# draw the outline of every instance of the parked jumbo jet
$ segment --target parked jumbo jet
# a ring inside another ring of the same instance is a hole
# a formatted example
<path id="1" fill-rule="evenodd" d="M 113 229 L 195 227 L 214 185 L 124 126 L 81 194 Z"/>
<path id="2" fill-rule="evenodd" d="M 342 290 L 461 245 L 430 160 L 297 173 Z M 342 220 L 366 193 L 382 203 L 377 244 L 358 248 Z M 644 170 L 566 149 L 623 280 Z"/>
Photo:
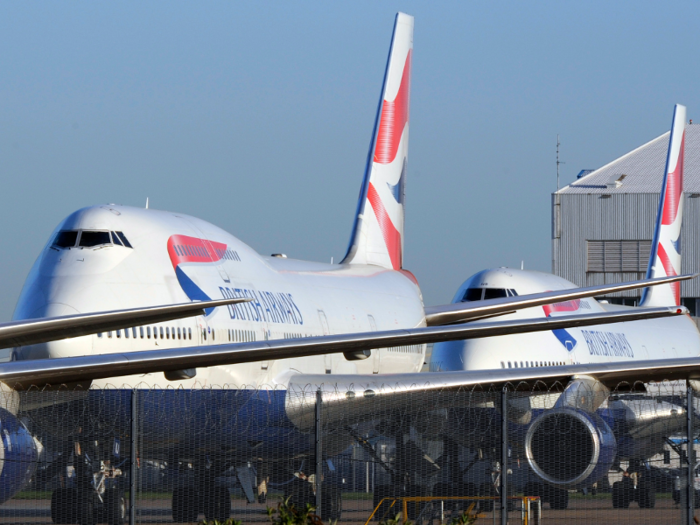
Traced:
<path id="1" fill-rule="evenodd" d="M 526 493 L 542 496 L 554 507 L 565 507 L 568 494 L 564 489 L 590 486 L 606 474 L 616 459 L 640 462 L 663 451 L 666 438 L 684 430 L 686 423 L 685 407 L 669 402 L 659 403 L 657 399 L 626 401 L 623 397 L 608 404 L 609 391 L 591 375 L 577 375 L 551 409 L 534 419 L 531 411 L 523 413 L 522 425 L 512 425 L 513 439 L 524 448 L 524 456 L 539 482 L 530 483 Z M 531 369 L 525 373 L 538 374 L 533 368 L 550 366 L 615 364 L 635 360 L 651 360 L 667 363 L 679 358 L 697 358 L 700 354 L 700 334 L 694 321 L 688 315 L 673 318 L 581 328 L 439 343 L 434 346 L 430 363 L 431 371 L 446 371 L 508 369 Z M 674 110 L 666 166 L 646 278 L 654 278 L 678 275 L 681 270 L 680 238 L 683 210 L 683 176 L 686 108 L 678 104 Z M 458 290 L 453 300 L 455 307 L 484 298 L 515 296 L 553 290 L 575 289 L 575 284 L 555 275 L 507 268 L 480 271 L 465 281 Z M 623 312 L 653 307 L 680 306 L 680 282 L 673 282 L 644 290 L 640 306 L 632 307 L 603 303 L 590 298 L 557 303 L 504 315 L 501 319 L 548 317 L 579 312 Z M 561 427 L 569 425 L 589 429 L 592 446 L 589 450 L 566 440 L 574 439 L 574 433 L 556 433 L 557 447 L 552 443 L 553 425 Z M 655 499 L 652 485 L 642 483 L 638 502 L 641 507 L 653 507 Z M 613 487 L 613 505 L 627 507 L 630 498 L 621 492 L 621 487 Z M 464 445 L 470 445 L 464 440 L 474 433 L 460 433 L 457 429 L 454 436 Z M 577 392 L 591 392 L 582 404 L 577 398 Z M 611 408 L 606 419 L 601 417 L 603 408 Z M 650 425 L 650 414 L 656 422 L 664 424 Z M 580 456 L 578 461 L 573 460 L 575 451 Z M 518 433 L 524 425 L 526 432 Z"/>
<path id="2" fill-rule="evenodd" d="M 404 191 L 408 146 L 410 81 L 413 43 L 413 17 L 399 13 L 396 18 L 385 75 L 349 248 L 343 262 L 335 265 L 294 260 L 281 256 L 264 257 L 230 234 L 206 222 L 183 214 L 113 205 L 88 207 L 74 212 L 59 224 L 30 272 L 16 308 L 14 329 L 31 326 L 24 335 L 10 338 L 14 361 L 0 365 L 0 381 L 9 387 L 91 382 L 110 403 L 102 409 L 123 411 L 128 398 L 111 384 L 162 390 L 156 402 L 176 401 L 177 392 L 165 388 L 173 384 L 189 390 L 221 385 L 238 385 L 240 396 L 208 416 L 222 426 L 207 443 L 211 450 L 193 449 L 183 425 L 198 422 L 178 419 L 179 411 L 170 409 L 168 420 L 144 421 L 144 436 L 168 434 L 168 442 L 143 442 L 141 458 L 187 458 L 201 474 L 200 492 L 178 488 L 173 495 L 174 521 L 194 521 L 202 510 L 208 518 L 226 518 L 231 500 L 212 480 L 231 464 L 245 465 L 253 455 L 265 462 L 309 454 L 306 385 L 317 385 L 327 403 L 352 403 L 352 396 L 337 396 L 351 385 L 383 395 L 382 383 L 410 385 L 393 396 L 393 408 L 401 404 L 424 360 L 426 343 L 674 316 L 687 312 L 678 306 L 470 324 L 465 322 L 552 303 L 676 281 L 687 277 L 667 277 L 624 284 L 540 293 L 425 309 L 417 279 L 403 267 Z M 545 381 L 567 380 L 574 374 L 587 373 L 607 382 L 626 377 L 686 377 L 690 368 L 673 363 L 655 371 L 641 361 L 589 366 L 576 365 L 533 370 L 520 369 L 423 374 L 418 391 L 539 378 Z M 18 390 L 12 390 L 0 419 L 5 434 L 3 467 L 0 473 L 0 502 L 8 499 L 28 481 L 37 451 L 33 438 L 16 417 Z M 120 493 L 95 493 L 95 485 L 87 482 L 53 493 L 52 514 L 58 522 L 94 523 L 97 502 L 112 522 L 118 522 L 124 506 Z M 164 304 L 189 300 L 206 309 L 204 315 L 188 320 L 143 319 L 109 324 L 87 318 L 85 312 L 120 311 L 148 304 Z M 30 318 L 58 317 L 67 322 L 81 321 L 81 332 L 68 332 L 65 337 L 80 337 L 55 341 L 55 331 L 33 339 Z M 232 440 L 238 430 L 259 428 L 254 419 L 264 412 L 264 428 L 294 429 L 281 443 L 276 432 L 258 432 L 253 439 Z M 80 475 L 91 476 L 105 467 L 98 452 L 75 463 Z M 69 435 L 77 442 L 88 439 L 78 421 Z M 115 438 L 95 428 L 91 443 Z M 217 308 L 206 300 L 221 297 L 234 304 Z M 339 508 L 339 493 L 324 491 L 332 500 L 327 508 Z M 265 410 L 254 411 L 261 389 L 265 391 Z M 337 441 L 338 453 L 353 439 Z M 22 411 L 42 410 L 42 406 L 23 406 Z M 155 402 L 144 394 L 142 407 Z M 86 450 L 86 443 L 73 449 Z"/>

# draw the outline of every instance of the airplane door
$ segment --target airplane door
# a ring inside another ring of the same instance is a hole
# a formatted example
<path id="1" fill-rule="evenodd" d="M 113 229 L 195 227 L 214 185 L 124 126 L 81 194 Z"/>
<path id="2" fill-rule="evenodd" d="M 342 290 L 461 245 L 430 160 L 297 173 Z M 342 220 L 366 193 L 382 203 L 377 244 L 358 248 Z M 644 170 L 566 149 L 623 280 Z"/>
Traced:
<path id="1" fill-rule="evenodd" d="M 219 262 L 215 264 L 215 265 L 218 272 L 223 281 L 230 284 L 230 279 L 223 265 L 223 262 Z M 209 240 L 208 240 L 203 237 L 202 236 L 202 240 L 208 250 L 210 254 L 217 254 L 213 247 Z"/>
<path id="2" fill-rule="evenodd" d="M 372 353 L 373 373 L 378 375 L 380 367 L 380 353 L 379 349 L 373 349 Z M 373 316 L 368 314 L 368 318 L 371 329 L 371 331 L 377 331 L 376 321 Z"/>
<path id="3" fill-rule="evenodd" d="M 329 327 L 326 315 L 323 310 L 318 310 L 319 319 L 322 327 L 323 335 L 330 335 Z M 332 373 L 332 354 L 324 354 L 324 366 L 326 375 Z"/>

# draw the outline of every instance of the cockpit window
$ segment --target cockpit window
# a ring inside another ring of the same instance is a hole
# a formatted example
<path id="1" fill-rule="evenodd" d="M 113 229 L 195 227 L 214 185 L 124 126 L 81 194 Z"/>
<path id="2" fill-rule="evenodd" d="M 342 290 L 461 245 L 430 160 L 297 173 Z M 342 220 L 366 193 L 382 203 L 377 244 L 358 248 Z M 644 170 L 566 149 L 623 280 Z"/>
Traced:
<path id="1" fill-rule="evenodd" d="M 52 245 L 61 248 L 67 248 L 74 247 L 77 241 L 78 231 L 60 231 L 56 236 Z"/>
<path id="2" fill-rule="evenodd" d="M 82 230 L 80 238 L 79 246 L 84 247 L 92 247 L 107 244 L 111 244 L 110 234 L 106 231 L 88 231 Z"/>
<path id="3" fill-rule="evenodd" d="M 52 248 L 71 248 L 76 246 L 76 243 L 81 247 L 111 246 L 112 245 L 132 248 L 132 246 L 126 238 L 123 232 L 84 230 L 60 230 L 54 239 L 52 244 Z"/>
<path id="4" fill-rule="evenodd" d="M 467 302 L 506 297 L 515 297 L 519 295 L 512 289 L 481 288 L 468 288 L 465 293 L 461 301 L 462 302 Z"/>
<path id="5" fill-rule="evenodd" d="M 496 298 L 505 297 L 507 296 L 507 293 L 505 289 L 501 289 L 485 288 L 484 291 L 484 299 L 492 299 Z"/>
<path id="6" fill-rule="evenodd" d="M 116 233 L 117 232 L 111 232 L 112 242 L 117 245 L 123 245 L 122 241 L 120 239 Z"/>
<path id="7" fill-rule="evenodd" d="M 128 248 L 132 248 L 132 246 L 129 242 L 125 236 L 122 231 L 112 232 L 116 234 L 122 242 L 124 246 Z"/>
<path id="8" fill-rule="evenodd" d="M 462 299 L 462 302 L 478 301 L 482 299 L 483 289 L 479 288 L 468 288 Z"/>

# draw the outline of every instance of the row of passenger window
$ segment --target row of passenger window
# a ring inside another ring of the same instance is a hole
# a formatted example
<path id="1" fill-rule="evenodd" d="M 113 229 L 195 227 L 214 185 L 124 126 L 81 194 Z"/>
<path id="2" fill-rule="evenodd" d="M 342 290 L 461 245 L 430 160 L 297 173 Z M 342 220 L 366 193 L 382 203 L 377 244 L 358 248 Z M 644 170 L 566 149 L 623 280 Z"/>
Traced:
<path id="1" fill-rule="evenodd" d="M 228 329 L 228 340 L 231 342 L 251 342 L 256 341 L 256 335 L 254 331 L 250 330 L 244 330 Z"/>
<path id="2" fill-rule="evenodd" d="M 132 248 L 132 246 L 122 232 L 108 231 L 80 230 L 63 230 L 58 232 L 52 244 L 52 247 L 62 248 L 85 247 L 91 247 L 107 245 L 114 245 Z"/>
<path id="3" fill-rule="evenodd" d="M 165 339 L 192 340 L 192 329 L 188 328 L 161 326 L 142 326 L 119 330 L 106 332 L 106 338 L 115 338 L 152 339 Z M 228 329 L 228 340 L 232 342 L 251 342 L 256 340 L 256 335 L 254 331 L 250 330 L 244 330 Z M 202 328 L 202 340 L 207 341 L 210 337 L 212 341 L 216 341 L 216 329 L 209 330 L 206 328 Z M 99 333 L 96 335 L 100 338 L 105 337 L 105 333 Z"/>
<path id="4" fill-rule="evenodd" d="M 241 261 L 241 259 L 239 255 L 238 255 L 236 251 L 228 249 L 224 250 L 215 249 L 219 258 L 227 259 L 228 260 Z"/>
<path id="5" fill-rule="evenodd" d="M 565 366 L 566 362 L 553 362 L 545 361 L 547 362 L 535 361 L 513 361 L 515 362 L 508 361 L 506 367 L 506 362 L 501 361 L 501 368 L 529 368 L 536 367 L 559 366 Z"/>
<path id="6" fill-rule="evenodd" d="M 135 327 L 122 330 L 116 330 L 114 333 L 117 338 L 121 338 L 123 333 L 124 338 L 145 339 L 149 339 L 153 337 L 155 339 L 179 339 L 192 340 L 192 332 L 191 328 L 153 326 L 140 327 Z M 113 338 L 113 331 L 106 332 L 108 338 Z M 101 339 L 103 336 L 103 332 L 96 335 Z"/>
<path id="7" fill-rule="evenodd" d="M 173 247 L 178 255 L 183 256 L 187 256 L 208 258 L 212 258 L 207 248 L 201 245 L 195 245 L 183 244 L 181 245 L 174 245 Z M 239 255 L 235 251 L 227 249 L 225 250 L 214 249 L 219 260 L 220 259 L 225 259 L 239 261 L 241 260 Z"/>

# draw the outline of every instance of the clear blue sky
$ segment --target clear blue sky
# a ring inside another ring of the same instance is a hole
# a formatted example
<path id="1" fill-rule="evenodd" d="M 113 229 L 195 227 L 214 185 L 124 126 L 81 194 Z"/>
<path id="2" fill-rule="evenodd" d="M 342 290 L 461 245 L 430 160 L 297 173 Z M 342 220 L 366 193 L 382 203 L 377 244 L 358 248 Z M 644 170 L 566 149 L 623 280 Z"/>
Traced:
<path id="1" fill-rule="evenodd" d="M 596 168 L 669 129 L 674 102 L 687 104 L 691 119 L 700 105 L 700 4 L 696 2 L 303 2 L 0 2 L 0 8 L 0 99 L 1 239 L 0 320 L 9 320 L 28 270 L 57 223 L 77 208 L 98 203 L 144 205 L 196 215 L 223 227 L 262 253 L 284 252 L 295 258 L 338 261 L 347 246 L 395 11 L 400 10 L 416 16 L 408 174 L 405 266 L 419 277 L 427 304 L 448 303 L 456 287 L 472 273 L 490 266 L 517 266 L 548 271 L 550 267 L 550 198 L 555 186 L 555 141 L 561 133 L 562 183 L 570 182 L 582 168 Z"/>

